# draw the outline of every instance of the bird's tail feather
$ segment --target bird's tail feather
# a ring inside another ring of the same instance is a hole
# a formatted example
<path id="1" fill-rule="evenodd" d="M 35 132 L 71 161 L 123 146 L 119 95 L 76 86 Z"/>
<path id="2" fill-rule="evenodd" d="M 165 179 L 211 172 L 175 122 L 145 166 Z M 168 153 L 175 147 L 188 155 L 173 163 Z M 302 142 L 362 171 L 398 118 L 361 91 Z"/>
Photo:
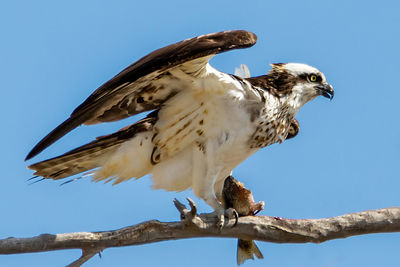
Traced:
<path id="1" fill-rule="evenodd" d="M 34 175 L 41 176 L 45 178 L 58 179 L 64 178 L 99 167 L 107 160 L 109 156 L 119 148 L 121 144 L 128 140 L 129 140 L 139 133 L 147 131 L 151 129 L 155 121 L 155 117 L 149 117 L 109 135 L 99 137 L 95 140 L 87 144 L 70 151 L 60 156 L 53 158 L 28 166 L 28 168 L 35 171 Z"/>
<path id="2" fill-rule="evenodd" d="M 264 259 L 263 255 L 253 240 L 250 241 L 246 240 L 238 239 L 237 252 L 237 264 L 239 265 L 243 264 L 246 260 L 250 259 L 254 259 L 254 255 L 260 259 Z"/>

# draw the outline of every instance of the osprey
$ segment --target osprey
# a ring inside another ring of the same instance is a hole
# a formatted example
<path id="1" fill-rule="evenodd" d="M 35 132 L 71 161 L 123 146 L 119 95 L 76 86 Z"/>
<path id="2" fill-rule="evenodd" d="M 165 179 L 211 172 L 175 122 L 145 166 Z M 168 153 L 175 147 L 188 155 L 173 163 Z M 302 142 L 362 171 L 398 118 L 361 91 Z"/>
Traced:
<path id="1" fill-rule="evenodd" d="M 219 226 L 223 225 L 225 209 L 221 203 L 221 196 L 225 178 L 229 176 L 235 167 L 259 149 L 295 136 L 299 129 L 295 116 L 301 107 L 310 100 L 320 95 L 332 99 L 334 92 L 332 86 L 327 83 L 324 74 L 315 68 L 300 63 L 273 64 L 270 72 L 265 75 L 249 78 L 243 78 L 218 71 L 209 64 L 209 60 L 218 53 L 253 46 L 258 38 L 251 32 L 238 30 L 213 33 L 185 40 L 157 50 L 138 60 L 101 86 L 73 111 L 70 117 L 41 140 L 29 153 L 26 160 L 36 155 L 73 129 L 83 124 L 88 125 L 119 120 L 142 112 L 151 111 L 145 118 L 112 134 L 99 137 L 93 141 L 57 157 L 28 166 L 38 176 L 54 179 L 60 179 L 83 172 L 90 171 L 94 181 L 112 181 L 116 184 L 132 178 L 139 178 L 150 173 L 153 180 L 153 188 L 171 191 L 181 191 L 191 187 L 195 195 L 201 198 L 214 209 L 219 219 Z"/>

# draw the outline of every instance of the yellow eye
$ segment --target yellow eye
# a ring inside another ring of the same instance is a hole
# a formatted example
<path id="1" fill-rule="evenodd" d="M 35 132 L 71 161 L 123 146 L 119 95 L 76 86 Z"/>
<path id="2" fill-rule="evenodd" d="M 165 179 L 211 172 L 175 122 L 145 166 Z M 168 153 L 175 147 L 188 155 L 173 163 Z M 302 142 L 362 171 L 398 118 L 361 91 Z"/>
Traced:
<path id="1" fill-rule="evenodd" d="M 309 76 L 309 80 L 312 82 L 316 82 L 317 80 L 317 76 L 313 74 Z"/>

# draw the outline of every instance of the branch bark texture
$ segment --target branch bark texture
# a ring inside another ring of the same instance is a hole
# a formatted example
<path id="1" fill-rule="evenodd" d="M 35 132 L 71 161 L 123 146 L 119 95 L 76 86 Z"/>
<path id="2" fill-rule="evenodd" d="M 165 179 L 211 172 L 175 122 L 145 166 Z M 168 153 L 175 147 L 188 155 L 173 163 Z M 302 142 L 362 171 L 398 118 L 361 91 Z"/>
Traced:
<path id="1" fill-rule="evenodd" d="M 249 240 L 256 240 L 279 243 L 319 243 L 334 239 L 345 238 L 351 236 L 375 233 L 400 232 L 400 207 L 389 208 L 346 214 L 341 216 L 319 219 L 288 219 L 265 216 L 249 216 L 239 218 L 236 226 L 232 227 L 236 221 L 231 220 L 220 230 L 216 225 L 216 218 L 206 214 L 197 215 L 194 203 L 189 201 L 191 208 L 190 210 L 176 200 L 176 205 L 181 214 L 181 222 L 162 222 L 155 220 L 148 221 L 135 225 L 111 231 L 67 233 L 61 234 L 42 234 L 38 236 L 29 238 L 18 238 L 12 237 L 0 240 L 0 254 L 11 254 L 68 249 L 82 249 L 82 257 L 76 261 L 76 264 L 70 266 L 78 266 L 106 248 L 144 244 L 169 240 L 204 237 L 215 237 L 238 238 Z"/>

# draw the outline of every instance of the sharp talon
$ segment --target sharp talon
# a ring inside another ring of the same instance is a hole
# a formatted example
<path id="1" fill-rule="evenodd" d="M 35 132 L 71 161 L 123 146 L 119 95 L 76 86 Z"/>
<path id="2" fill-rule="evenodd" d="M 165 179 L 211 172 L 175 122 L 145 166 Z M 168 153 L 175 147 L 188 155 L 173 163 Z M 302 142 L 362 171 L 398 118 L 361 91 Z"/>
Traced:
<path id="1" fill-rule="evenodd" d="M 195 207 L 196 206 L 194 202 L 191 198 L 187 197 L 189 198 L 186 198 L 188 202 L 191 207 Z"/>
<path id="2" fill-rule="evenodd" d="M 235 227 L 237 225 L 239 216 L 237 211 L 234 209 L 233 210 L 233 214 L 235 218 L 235 222 L 233 226 L 231 227 Z"/>
<path id="3" fill-rule="evenodd" d="M 179 205 L 183 205 L 175 198 L 174 197 L 173 202 L 175 206 Z"/>
<path id="4" fill-rule="evenodd" d="M 194 221 L 198 220 L 197 212 L 197 208 L 194 202 L 194 201 L 189 198 L 187 198 L 188 203 L 189 201 L 190 209 L 187 209 L 185 205 L 180 202 L 175 198 L 173 201 L 175 206 L 178 210 L 180 214 L 180 218 L 183 223 L 187 225 L 188 224 L 196 224 L 196 222 Z"/>
<path id="5" fill-rule="evenodd" d="M 262 201 L 256 204 L 256 209 L 254 213 L 252 214 L 254 215 L 258 214 L 260 211 L 264 210 L 265 205 L 264 201 Z"/>
<path id="6" fill-rule="evenodd" d="M 186 210 L 186 206 L 184 205 L 175 198 L 173 201 L 173 202 L 175 206 L 178 210 L 178 211 L 182 213 L 185 208 Z"/>
<path id="7" fill-rule="evenodd" d="M 185 220 L 186 218 L 185 214 L 186 206 L 180 202 L 175 198 L 174 198 L 173 202 L 175 206 L 179 212 L 180 213 L 180 217 L 181 221 Z"/>
<path id="8" fill-rule="evenodd" d="M 224 215 L 230 219 L 233 218 L 235 219 L 235 222 L 233 226 L 231 227 L 235 227 L 237 224 L 239 216 L 238 212 L 233 208 L 228 208 L 230 209 L 226 209 L 224 213 L 226 214 Z"/>
<path id="9" fill-rule="evenodd" d="M 192 199 L 188 198 L 187 199 L 187 200 L 191 208 L 191 213 L 194 217 L 197 213 L 197 209 L 196 205 Z"/>

